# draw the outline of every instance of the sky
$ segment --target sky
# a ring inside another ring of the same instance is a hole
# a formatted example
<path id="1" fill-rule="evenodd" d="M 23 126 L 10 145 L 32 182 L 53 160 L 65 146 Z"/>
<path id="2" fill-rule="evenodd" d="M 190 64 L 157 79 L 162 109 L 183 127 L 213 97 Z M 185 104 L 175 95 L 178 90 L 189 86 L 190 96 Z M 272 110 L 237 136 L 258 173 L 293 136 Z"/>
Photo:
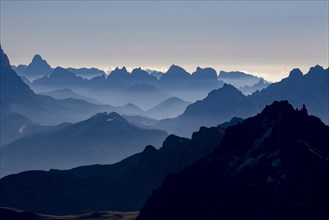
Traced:
<path id="1" fill-rule="evenodd" d="M 288 75 L 290 70 L 298 66 L 305 74 L 310 67 L 319 64 L 327 68 L 329 57 L 328 32 L 329 8 L 328 1 L 169 1 L 30 1 L 12 1 L 0 0 L 0 43 L 13 65 L 30 63 L 34 54 L 40 54 L 53 67 L 59 66 L 66 67 L 96 67 L 108 71 L 117 66 L 150 68 L 164 71 L 173 64 L 181 66 L 190 72 L 194 71 L 197 66 L 204 67 L 212 67 L 218 71 L 223 70 L 228 71 L 239 70 L 261 76 L 270 81 L 277 81 Z"/>

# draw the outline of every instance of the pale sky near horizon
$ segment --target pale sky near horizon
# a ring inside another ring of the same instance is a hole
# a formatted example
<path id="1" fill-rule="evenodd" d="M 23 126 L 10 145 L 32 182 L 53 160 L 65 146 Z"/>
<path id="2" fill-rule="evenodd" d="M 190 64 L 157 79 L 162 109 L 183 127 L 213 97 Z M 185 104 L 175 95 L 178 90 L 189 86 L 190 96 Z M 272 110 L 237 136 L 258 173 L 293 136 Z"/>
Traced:
<path id="1" fill-rule="evenodd" d="M 35 54 L 40 54 L 53 67 L 59 66 L 68 67 L 95 67 L 107 70 L 117 66 L 150 68 L 164 70 L 172 64 L 177 64 L 192 73 L 197 66 L 229 71 L 236 70 L 245 71 L 263 77 L 268 80 L 276 81 L 286 76 L 291 69 L 299 67 L 305 74 L 310 67 L 319 64 L 327 68 L 329 56 L 328 33 L 329 8 L 328 1 L 232 1 L 97 1 L 0 1 L 0 43 L 13 65 L 28 64 Z"/>

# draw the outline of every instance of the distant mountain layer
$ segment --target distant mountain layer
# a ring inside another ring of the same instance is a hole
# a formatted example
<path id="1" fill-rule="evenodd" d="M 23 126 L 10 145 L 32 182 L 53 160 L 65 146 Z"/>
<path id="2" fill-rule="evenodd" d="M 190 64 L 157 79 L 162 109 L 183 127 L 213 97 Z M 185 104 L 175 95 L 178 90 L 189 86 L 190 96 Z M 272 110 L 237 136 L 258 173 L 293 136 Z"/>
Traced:
<path id="1" fill-rule="evenodd" d="M 0 74 L 1 92 L 0 101 L 8 106 L 12 112 L 22 115 L 32 120 L 33 122 L 44 125 L 53 125 L 65 122 L 76 122 L 87 118 L 99 112 L 109 111 L 107 112 L 116 111 L 127 114 L 130 111 L 125 111 L 125 108 L 116 108 L 110 105 L 96 105 L 82 100 L 72 99 L 58 100 L 48 96 L 35 94 L 22 80 L 11 67 L 8 58 L 0 47 L 0 64 L 1 70 Z M 56 68 L 49 78 L 62 83 L 64 85 L 72 82 L 72 78 L 76 78 L 77 76 L 62 68 Z M 83 78 L 78 77 L 83 82 L 85 82 Z"/>
<path id="2" fill-rule="evenodd" d="M 246 119 L 240 124 L 228 128 L 220 144 L 211 154 L 178 173 L 167 176 L 162 186 L 153 192 L 141 210 L 138 220 L 165 220 L 169 219 L 176 220 L 186 219 L 193 220 L 206 219 L 210 220 L 223 219 L 253 219 L 257 220 L 270 219 L 329 219 L 328 199 L 329 191 L 328 187 L 329 181 L 329 127 L 323 124 L 318 118 L 308 115 L 305 106 L 300 110 L 296 110 L 286 101 L 272 103 L 256 116 Z"/>
<path id="3" fill-rule="evenodd" d="M 234 117 L 238 117 L 245 118 L 257 112 L 257 109 L 251 101 L 244 95 L 238 90 L 229 84 L 225 84 L 222 88 L 215 90 L 211 91 L 206 98 L 203 99 L 189 105 L 187 107 L 183 114 L 175 118 L 171 119 L 165 119 L 158 122 L 155 126 L 159 128 L 163 129 L 169 132 L 187 137 L 201 126 L 214 126 L 223 123 L 228 120 Z"/>
<path id="4" fill-rule="evenodd" d="M 46 92 L 40 93 L 40 95 L 45 95 L 50 96 L 57 99 L 66 99 L 71 98 L 75 99 L 84 100 L 84 101 L 96 104 L 100 104 L 99 101 L 95 100 L 95 99 L 83 96 L 78 94 L 72 90 L 66 88 L 66 89 L 50 91 Z"/>
<path id="5" fill-rule="evenodd" d="M 42 59 L 43 58 L 39 55 L 35 55 L 32 60 L 30 64 L 26 66 L 27 65 L 19 65 L 18 67 L 14 67 L 14 70 L 20 75 L 25 77 L 30 80 L 32 80 L 45 76 L 50 75 L 53 70 L 46 60 Z"/>
<path id="6" fill-rule="evenodd" d="M 177 117 L 172 119 L 165 119 L 158 122 L 156 126 L 169 132 L 184 136 L 188 136 L 200 126 L 213 126 L 224 122 L 233 117 L 245 118 L 257 113 L 267 105 L 276 100 L 288 100 L 293 106 L 297 107 L 305 104 L 308 108 L 311 115 L 318 116 L 324 123 L 329 124 L 329 97 L 328 93 L 329 89 L 329 69 L 324 69 L 320 66 L 316 66 L 311 68 L 307 74 L 303 75 L 299 69 L 292 70 L 289 76 L 279 82 L 271 84 L 266 88 L 251 95 L 246 96 L 237 89 L 227 83 L 221 88 L 210 92 L 207 97 L 189 105 L 186 109 L 184 113 Z"/>
<path id="7" fill-rule="evenodd" d="M 75 74 L 80 77 L 90 79 L 94 77 L 104 76 L 107 74 L 102 70 L 100 70 L 96 68 L 67 68 L 67 70 Z"/>
<path id="8" fill-rule="evenodd" d="M 130 123 L 116 113 L 100 113 L 87 120 L 72 124 L 68 124 L 60 125 L 48 130 L 30 135 L 2 147 L 2 174 L 4 175 L 33 169 L 46 170 L 51 168 L 66 169 L 80 165 L 95 164 L 107 164 L 119 161 L 133 154 L 141 151 L 146 145 L 151 144 L 155 146 L 161 146 L 162 142 L 166 137 L 167 133 L 160 130 L 140 128 Z"/>
<path id="9" fill-rule="evenodd" d="M 153 190 L 161 185 L 166 175 L 172 172 L 176 172 L 191 164 L 210 153 L 217 146 L 224 134 L 224 130 L 219 127 L 208 128 L 202 127 L 198 132 L 194 133 L 191 139 L 183 138 L 173 135 L 168 136 L 159 150 L 151 146 L 147 146 L 143 152 L 134 155 L 112 165 L 95 165 L 78 167 L 70 170 L 32 171 L 23 172 L 19 174 L 10 175 L 0 179 L 0 206 L 9 206 L 17 208 L 36 212 L 52 214 L 65 214 L 83 211 L 84 210 L 119 210 L 124 211 L 139 210 Z M 129 138 L 133 144 L 135 142 L 129 133 L 124 136 Z M 74 153 L 78 154 L 84 148 L 80 146 Z M 56 151 L 60 151 L 60 145 L 57 145 Z M 33 197 L 33 202 L 29 199 Z M 112 135 L 108 131 L 107 134 Z"/>
<path id="10" fill-rule="evenodd" d="M 171 118 L 175 117 L 183 113 L 188 105 L 192 103 L 188 102 L 187 102 L 183 100 L 176 97 L 172 97 L 165 100 L 147 111 L 146 114 L 149 117 L 158 119 Z"/>
<path id="11" fill-rule="evenodd" d="M 296 107 L 305 104 L 309 111 L 309 113 L 318 117 L 325 123 L 328 124 L 329 122 L 329 92 L 329 68 L 325 69 L 317 64 L 309 70 L 307 74 L 303 75 L 303 74 L 299 69 L 295 69 L 291 71 L 289 77 L 284 79 L 279 82 L 271 84 L 265 89 L 260 92 L 257 92 L 251 95 L 250 98 L 259 108 L 263 108 L 266 105 L 276 100 L 288 100 L 292 105 Z"/>
<path id="12" fill-rule="evenodd" d="M 223 81 L 224 82 L 232 85 L 237 88 L 246 95 L 249 95 L 258 90 L 259 91 L 266 88 L 271 84 L 267 81 L 260 77 L 259 77 L 249 74 L 243 72 L 235 71 L 230 72 L 220 71 L 219 76 L 218 74 L 218 79 Z"/>

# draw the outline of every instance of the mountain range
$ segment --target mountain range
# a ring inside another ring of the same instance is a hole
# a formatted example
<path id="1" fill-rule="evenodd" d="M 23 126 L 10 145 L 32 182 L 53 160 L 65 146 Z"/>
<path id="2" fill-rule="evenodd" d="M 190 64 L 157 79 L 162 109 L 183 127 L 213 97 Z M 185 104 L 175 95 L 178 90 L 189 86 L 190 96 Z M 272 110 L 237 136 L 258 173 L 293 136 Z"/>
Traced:
<path id="1" fill-rule="evenodd" d="M 56 90 L 45 92 L 40 93 L 38 94 L 43 95 L 50 96 L 56 99 L 66 99 L 71 98 L 76 99 L 83 100 L 90 103 L 97 104 L 102 104 L 98 101 L 92 98 L 80 95 L 74 91 L 70 89 L 64 88 L 66 89 Z"/>
<path id="2" fill-rule="evenodd" d="M 176 172 L 193 163 L 213 151 L 224 135 L 224 130 L 220 127 L 215 127 L 211 128 L 201 127 L 199 131 L 194 133 L 191 139 L 184 138 L 173 135 L 168 136 L 159 150 L 152 146 L 148 145 L 142 152 L 131 156 L 117 163 L 110 165 L 97 165 L 83 166 L 68 170 L 32 171 L 23 172 L 18 174 L 10 175 L 0 179 L 0 206 L 8 206 L 42 213 L 53 214 L 67 214 L 87 210 L 115 210 L 126 211 L 139 210 L 153 190 L 161 185 L 166 175 L 172 172 Z M 74 154 L 78 154 L 80 150 L 76 150 Z M 29 198 L 34 198 L 32 203 Z"/>
<path id="3" fill-rule="evenodd" d="M 308 73 L 304 75 L 298 68 L 291 71 L 290 75 L 279 82 L 271 84 L 267 88 L 247 96 L 231 85 L 225 83 L 222 88 L 211 91 L 207 97 L 189 105 L 183 113 L 176 118 L 160 120 L 155 126 L 168 132 L 187 137 L 201 126 L 214 126 L 224 122 L 233 117 L 238 117 L 245 118 L 258 112 L 267 105 L 276 100 L 288 100 L 295 107 L 305 104 L 308 108 L 310 114 L 319 117 L 324 123 L 329 124 L 329 97 L 328 93 L 329 89 L 329 70 L 317 65 L 311 68 Z"/>
<path id="4" fill-rule="evenodd" d="M 118 114 L 114 113 L 99 113 L 89 119 L 73 124 L 67 123 L 56 126 L 43 131 L 34 133 L 23 137 L 2 147 L 2 174 L 5 175 L 33 169 L 46 170 L 51 168 L 64 169 L 82 165 L 93 164 L 107 164 L 119 161 L 133 154 L 141 151 L 146 145 L 150 144 L 160 147 L 162 142 L 167 136 L 166 132 L 159 130 L 142 128 L 130 123 Z"/>
<path id="5" fill-rule="evenodd" d="M 188 102 L 176 97 L 172 97 L 163 101 L 157 105 L 148 110 L 145 114 L 146 115 L 153 118 L 160 119 L 169 118 L 173 118 L 183 113 L 188 105 L 192 103 Z"/>
<path id="6" fill-rule="evenodd" d="M 143 207 L 137 220 L 170 219 L 206 219 L 210 220 L 223 219 L 329 219 L 328 201 L 329 167 L 329 127 L 322 123 L 320 119 L 313 116 L 309 116 L 304 105 L 300 110 L 296 109 L 286 101 L 279 102 L 275 101 L 272 105 L 266 106 L 262 112 L 253 117 L 246 119 L 240 124 L 228 127 L 222 140 L 215 150 L 203 159 L 175 174 L 168 175 L 162 186 L 154 191 Z"/>
<path id="7" fill-rule="evenodd" d="M 257 111 L 256 108 L 250 100 L 238 90 L 234 87 L 228 84 L 224 84 L 222 88 L 215 90 L 211 91 L 206 98 L 203 99 L 189 105 L 187 107 L 183 114 L 175 118 L 169 119 L 164 119 L 155 124 L 155 126 L 161 129 L 168 131 L 168 133 L 172 133 L 186 137 L 190 136 L 192 132 L 196 130 L 201 126 L 214 126 L 223 123 L 228 120 L 234 117 L 238 117 L 245 118 L 252 115 Z"/>
<path id="8" fill-rule="evenodd" d="M 53 69 L 51 67 L 47 62 L 47 61 L 43 59 L 40 55 L 38 55 L 38 54 L 34 56 L 30 64 L 26 65 L 20 65 L 17 67 L 13 66 L 13 69 L 20 75 L 25 77 L 31 81 L 32 80 L 45 76 L 50 75 Z"/>
<path id="9" fill-rule="evenodd" d="M 35 94 L 33 90 L 27 85 L 21 79 L 11 67 L 8 58 L 0 47 L 0 66 L 1 70 L 0 74 L 1 94 L 0 99 L 2 103 L 6 104 L 11 111 L 24 116 L 30 119 L 37 124 L 46 125 L 54 125 L 65 122 L 75 122 L 86 119 L 95 114 L 103 111 L 110 112 L 115 111 L 122 113 L 129 114 L 124 107 L 117 108 L 110 105 L 96 105 L 82 100 L 70 98 L 62 100 L 55 99 L 49 96 Z M 77 77 L 77 76 L 69 74 L 67 76 L 62 73 L 70 73 L 66 70 L 60 67 L 55 69 L 49 78 L 55 79 L 65 84 L 69 84 L 72 77 Z M 67 80 L 61 78 L 62 74 L 66 76 Z"/>

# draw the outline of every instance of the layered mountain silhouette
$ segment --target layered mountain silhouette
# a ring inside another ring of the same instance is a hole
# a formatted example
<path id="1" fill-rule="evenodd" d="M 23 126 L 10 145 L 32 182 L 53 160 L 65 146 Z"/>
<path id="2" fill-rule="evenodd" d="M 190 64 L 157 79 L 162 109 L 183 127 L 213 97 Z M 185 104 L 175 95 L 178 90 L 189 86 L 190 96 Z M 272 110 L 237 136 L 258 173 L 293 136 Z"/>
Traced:
<path id="1" fill-rule="evenodd" d="M 64 88 L 66 89 L 56 90 L 45 92 L 40 93 L 38 94 L 43 95 L 50 96 L 57 99 L 66 99 L 71 98 L 76 99 L 83 100 L 90 103 L 97 104 L 101 104 L 100 102 L 92 98 L 80 95 L 74 91 L 70 89 Z"/>
<path id="2" fill-rule="evenodd" d="M 238 90 L 234 87 L 228 84 L 223 84 L 225 85 L 221 88 L 210 92 L 207 97 L 194 103 L 189 105 L 184 112 L 184 113 L 177 117 L 172 119 L 165 119 L 158 122 L 156 126 L 169 132 L 187 137 L 201 126 L 212 126 L 223 123 L 230 119 L 234 117 L 244 118 L 256 113 L 257 109 L 254 105 L 249 99 Z"/>
<path id="3" fill-rule="evenodd" d="M 131 72 L 130 79 L 134 84 L 139 83 L 144 83 L 152 85 L 156 85 L 158 80 L 157 79 L 155 76 L 151 75 L 147 72 L 146 71 L 141 69 L 142 68 L 136 68 Z"/>
<path id="4" fill-rule="evenodd" d="M 35 55 L 32 60 L 30 64 L 26 66 L 27 65 L 20 65 L 14 69 L 18 74 L 23 76 L 30 80 L 33 80 L 42 77 L 50 75 L 53 70 L 46 60 L 45 60 L 39 55 Z"/>
<path id="5" fill-rule="evenodd" d="M 261 78 L 253 75 L 238 71 L 234 71 L 228 72 L 224 71 L 220 71 L 218 77 L 218 78 L 226 83 L 230 84 L 238 88 L 246 86 L 251 86 L 257 83 Z"/>
<path id="6" fill-rule="evenodd" d="M 219 127 L 208 128 L 202 127 L 199 131 L 194 133 L 191 139 L 184 138 L 173 135 L 168 136 L 159 150 L 151 146 L 147 146 L 142 152 L 129 157 L 113 165 L 95 165 L 78 167 L 70 170 L 32 171 L 23 172 L 19 174 L 10 175 L 0 179 L 0 206 L 9 206 L 31 211 L 54 214 L 66 214 L 86 210 L 119 210 L 124 211 L 139 210 L 146 200 L 151 191 L 161 185 L 166 175 L 172 172 L 176 172 L 193 163 L 213 151 L 224 135 L 224 130 Z M 104 115 L 99 115 L 96 117 L 104 117 Z M 33 203 L 29 200 L 33 197 Z"/>
<path id="7" fill-rule="evenodd" d="M 258 82 L 250 86 L 248 85 L 244 86 L 239 88 L 240 91 L 247 95 L 249 95 L 257 91 L 260 91 L 266 88 L 271 84 L 265 80 L 261 78 Z"/>
<path id="8" fill-rule="evenodd" d="M 37 124 L 32 121 L 28 118 L 22 115 L 15 113 L 12 112 L 8 105 L 4 103 L 0 100 L 0 147 L 9 143 L 15 140 L 37 131 L 39 131 L 47 129 L 48 127 Z"/>
<path id="9" fill-rule="evenodd" d="M 237 89 L 227 83 L 221 88 L 210 92 L 207 97 L 188 106 L 183 114 L 173 119 L 165 119 L 158 122 L 156 126 L 169 132 L 184 136 L 188 136 L 200 126 L 213 126 L 217 124 L 225 122 L 235 116 L 237 117 L 244 118 L 255 114 L 267 105 L 276 100 L 287 100 L 296 107 L 304 104 L 308 106 L 309 112 L 312 115 L 318 116 L 324 123 L 328 124 L 329 120 L 329 99 L 328 93 L 329 89 L 329 69 L 324 69 L 320 66 L 316 66 L 311 68 L 307 74 L 303 75 L 299 69 L 292 70 L 289 76 L 279 82 L 271 84 L 266 88 L 260 91 L 255 92 L 251 95 L 247 96 L 243 94 Z"/>
<path id="10" fill-rule="evenodd" d="M 128 122 L 118 114 L 114 113 L 100 113 L 84 121 L 73 124 L 66 124 L 60 125 L 46 131 L 29 135 L 2 147 L 2 172 L 4 175 L 31 169 L 40 169 L 44 170 L 52 168 L 66 169 L 76 166 L 90 164 L 107 164 L 119 161 L 130 155 L 141 151 L 146 145 L 151 144 L 155 146 L 161 146 L 162 141 L 166 138 L 167 133 L 160 130 L 140 128 Z"/>
<path id="11" fill-rule="evenodd" d="M 219 76 L 218 74 L 218 79 L 224 81 L 224 82 L 232 85 L 237 88 L 246 95 L 249 95 L 258 90 L 259 91 L 266 88 L 271 84 L 267 81 L 260 77 L 255 76 L 253 75 L 238 71 L 234 71 L 230 72 L 220 71 Z"/>
<path id="12" fill-rule="evenodd" d="M 310 68 L 307 74 L 303 75 L 303 73 L 297 68 L 291 71 L 288 77 L 284 79 L 279 82 L 271 84 L 268 88 L 265 89 L 260 92 L 256 92 L 249 97 L 260 109 L 266 105 L 275 100 L 288 100 L 292 105 L 296 106 L 300 106 L 304 104 L 309 107 L 308 108 L 309 113 L 318 117 L 325 123 L 328 124 L 329 122 L 329 92 L 329 68 L 325 69 L 318 65 Z"/>
<path id="13" fill-rule="evenodd" d="M 87 84 L 88 80 L 84 79 L 83 78 L 78 76 L 64 68 L 60 67 L 56 67 L 53 71 L 50 75 L 51 76 L 46 76 L 35 80 L 33 81 L 32 86 L 35 91 L 47 91 L 51 90 L 60 89 L 71 88 L 71 89 L 84 87 Z"/>
<path id="14" fill-rule="evenodd" d="M 0 47 L 0 64 L 1 69 L 0 76 L 1 92 L 0 100 L 10 108 L 13 113 L 16 113 L 24 116 L 39 124 L 46 125 L 53 125 L 65 122 L 76 122 L 87 118 L 99 112 L 109 111 L 119 111 L 119 113 L 124 113 L 121 110 L 109 105 L 96 105 L 82 100 L 72 99 L 58 100 L 48 96 L 35 94 L 22 80 L 11 67 L 8 58 Z M 61 68 L 56 68 L 54 79 L 59 75 L 64 75 L 61 73 L 68 71 Z M 67 77 L 69 78 L 76 77 L 71 75 Z M 63 82 L 66 80 L 61 80 L 59 81 Z"/>
<path id="15" fill-rule="evenodd" d="M 221 142 L 211 154 L 187 168 L 176 174 L 169 175 L 162 186 L 153 192 L 142 209 L 138 220 L 159 219 L 206 219 L 210 220 L 221 219 L 327 219 L 329 215 L 328 205 L 329 163 L 329 127 L 322 123 L 320 119 L 313 116 L 309 116 L 304 105 L 301 110 L 295 109 L 287 101 L 275 102 L 271 105 L 266 107 L 260 114 L 245 120 L 240 124 L 228 128 Z"/>
<path id="16" fill-rule="evenodd" d="M 151 70 L 153 71 L 149 71 L 149 74 L 152 76 L 157 77 L 155 78 L 160 79 L 164 73 L 160 71 L 159 71 Z"/>
<path id="17" fill-rule="evenodd" d="M 183 113 L 188 105 L 192 103 L 188 102 L 176 97 L 172 97 L 163 101 L 157 105 L 153 107 L 146 112 L 146 115 L 152 118 L 161 119 L 168 118 L 172 118 L 177 116 Z"/>
<path id="18" fill-rule="evenodd" d="M 133 103 L 140 107 L 144 109 L 148 109 L 158 104 L 169 97 L 167 94 L 160 90 L 156 87 L 149 84 L 143 83 L 137 83 L 133 85 L 126 88 L 121 95 L 117 99 L 117 103 L 123 104 L 126 103 Z"/>
<path id="19" fill-rule="evenodd" d="M 217 79 L 217 75 L 215 70 L 211 68 L 203 68 L 197 67 L 196 71 L 190 74 L 184 69 L 176 65 L 172 65 L 165 74 L 163 74 L 159 80 L 159 87 L 167 93 L 175 97 L 181 98 L 181 99 L 193 102 L 197 100 L 206 97 L 207 93 L 214 89 L 217 89 L 223 86 L 223 82 Z"/>

